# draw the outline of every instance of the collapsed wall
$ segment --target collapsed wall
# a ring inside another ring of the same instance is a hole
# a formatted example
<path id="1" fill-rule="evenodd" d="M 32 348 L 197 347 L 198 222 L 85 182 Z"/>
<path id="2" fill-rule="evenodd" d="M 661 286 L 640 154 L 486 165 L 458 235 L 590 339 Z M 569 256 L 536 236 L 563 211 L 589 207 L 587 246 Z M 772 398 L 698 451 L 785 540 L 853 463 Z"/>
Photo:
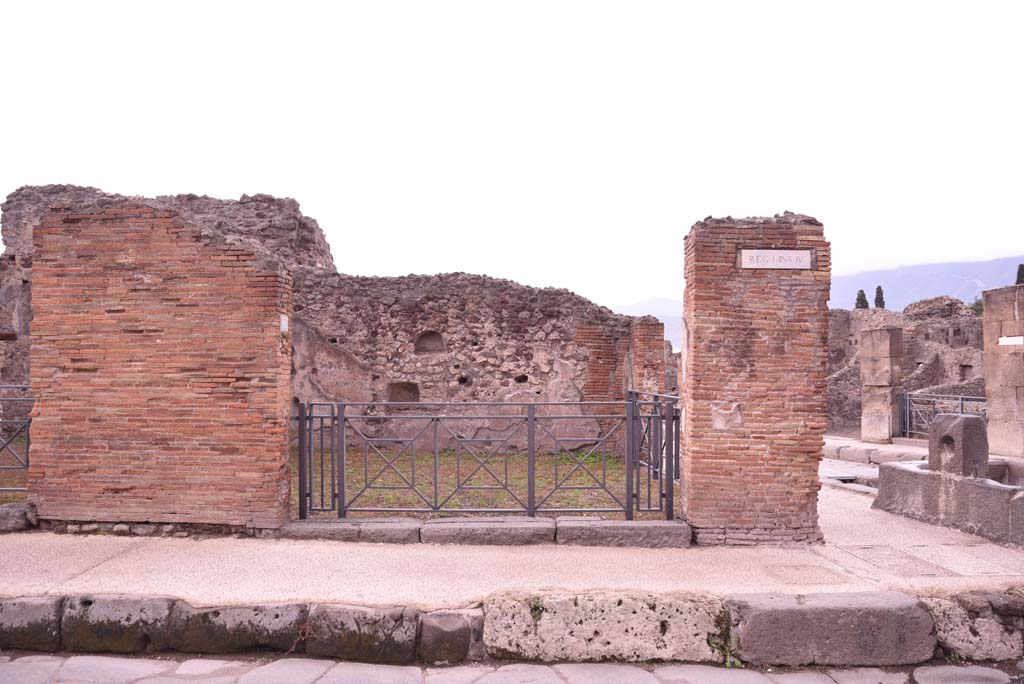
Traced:
<path id="1" fill-rule="evenodd" d="M 859 431 L 861 416 L 861 395 L 859 343 L 862 331 L 890 327 L 903 329 L 903 353 L 899 365 L 903 368 L 902 391 L 985 397 L 983 370 L 982 337 L 982 319 L 961 301 L 945 296 L 913 302 L 901 312 L 879 309 L 829 310 L 829 346 L 827 391 L 829 431 Z"/>

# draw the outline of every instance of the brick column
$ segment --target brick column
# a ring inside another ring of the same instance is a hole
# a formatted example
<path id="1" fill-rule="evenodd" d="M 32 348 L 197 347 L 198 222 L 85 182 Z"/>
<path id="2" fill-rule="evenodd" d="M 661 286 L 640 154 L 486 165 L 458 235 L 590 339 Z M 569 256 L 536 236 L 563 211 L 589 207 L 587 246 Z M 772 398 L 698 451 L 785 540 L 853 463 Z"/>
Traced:
<path id="1" fill-rule="evenodd" d="M 984 316 L 983 320 L 984 348 L 984 366 L 989 448 L 995 455 L 1024 457 L 1024 284 L 984 292 Z"/>
<path id="2" fill-rule="evenodd" d="M 903 348 L 902 328 L 896 327 L 862 330 L 859 346 L 862 391 L 861 438 L 865 442 L 890 443 L 893 436 L 898 436 L 899 426 L 898 397 L 900 389 Z"/>
<path id="3" fill-rule="evenodd" d="M 774 218 L 707 219 L 694 225 L 685 243 L 685 271 L 683 377 L 685 450 L 682 468 L 683 511 L 701 544 L 749 544 L 820 540 L 817 523 L 818 463 L 821 457 L 826 420 L 827 305 L 830 282 L 830 250 L 820 223 L 812 218 L 788 213 Z"/>

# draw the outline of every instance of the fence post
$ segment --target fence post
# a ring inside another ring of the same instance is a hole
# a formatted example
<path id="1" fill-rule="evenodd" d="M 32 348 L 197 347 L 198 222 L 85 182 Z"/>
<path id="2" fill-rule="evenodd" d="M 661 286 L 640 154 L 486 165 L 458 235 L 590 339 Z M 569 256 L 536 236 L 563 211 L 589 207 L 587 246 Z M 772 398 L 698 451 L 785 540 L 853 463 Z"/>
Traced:
<path id="1" fill-rule="evenodd" d="M 299 519 L 306 519 L 308 514 L 307 503 L 307 465 L 306 461 L 307 455 L 306 416 L 306 406 L 305 402 L 300 402 L 298 406 L 297 425 L 298 423 L 298 476 L 299 488 L 298 495 Z"/>
<path id="2" fill-rule="evenodd" d="M 336 420 L 337 437 L 335 441 L 337 451 L 335 455 L 337 472 L 337 495 L 338 517 L 343 519 L 346 515 L 346 475 L 347 455 L 345 430 L 346 424 L 346 407 L 344 403 L 337 403 Z"/>
<path id="3" fill-rule="evenodd" d="M 529 517 L 534 517 L 536 514 L 535 455 L 535 428 L 536 420 L 534 404 L 528 404 L 527 409 L 528 469 L 528 508 L 527 512 Z"/>
<path id="4" fill-rule="evenodd" d="M 666 423 L 664 444 L 665 442 L 664 467 L 662 479 L 665 491 L 666 520 L 674 520 L 674 478 L 673 474 L 674 462 L 674 418 L 675 410 L 670 400 L 666 400 L 664 406 L 664 414 Z"/>
<path id="5" fill-rule="evenodd" d="M 634 422 L 635 406 L 635 392 L 627 391 L 625 406 L 626 447 L 625 452 L 625 517 L 627 521 L 633 519 L 633 476 L 635 443 L 636 439 Z"/>

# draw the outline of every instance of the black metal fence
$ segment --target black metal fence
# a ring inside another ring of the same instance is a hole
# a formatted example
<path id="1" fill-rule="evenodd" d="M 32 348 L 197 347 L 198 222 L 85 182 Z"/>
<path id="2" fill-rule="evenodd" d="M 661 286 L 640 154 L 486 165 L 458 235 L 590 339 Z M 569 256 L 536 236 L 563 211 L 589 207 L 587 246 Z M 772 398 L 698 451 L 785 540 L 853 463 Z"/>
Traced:
<path id="1" fill-rule="evenodd" d="M 0 492 L 23 492 L 27 489 L 24 483 L 30 461 L 31 441 L 31 418 L 28 414 L 34 399 L 28 395 L 28 387 L 21 385 L 0 385 Z"/>
<path id="2" fill-rule="evenodd" d="M 625 402 L 503 403 L 304 402 L 298 405 L 298 513 L 302 520 L 313 514 L 336 513 L 339 518 L 351 513 L 435 513 L 552 514 L 616 512 L 631 520 L 635 513 L 664 513 L 670 520 L 674 514 L 674 482 L 678 481 L 680 414 L 677 397 L 629 391 Z"/>
<path id="3" fill-rule="evenodd" d="M 904 437 L 927 438 L 931 424 L 936 415 L 948 413 L 986 416 L 986 399 L 981 397 L 903 393 L 899 398 L 900 434 Z"/>

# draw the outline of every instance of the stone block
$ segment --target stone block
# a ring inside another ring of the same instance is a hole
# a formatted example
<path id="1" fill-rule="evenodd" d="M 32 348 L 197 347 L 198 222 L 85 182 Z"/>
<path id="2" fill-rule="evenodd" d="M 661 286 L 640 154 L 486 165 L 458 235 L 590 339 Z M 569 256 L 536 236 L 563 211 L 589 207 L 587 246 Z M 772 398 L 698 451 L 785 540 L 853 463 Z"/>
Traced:
<path id="1" fill-rule="evenodd" d="M 940 414 L 934 418 L 929 431 L 929 466 L 931 470 L 969 477 L 986 477 L 989 449 L 985 420 L 982 416 L 954 414 Z"/>
<path id="2" fill-rule="evenodd" d="M 896 327 L 887 327 L 866 330 L 862 330 L 859 345 L 859 354 L 862 360 L 866 358 L 885 359 L 900 359 L 904 356 L 902 328 Z"/>
<path id="3" fill-rule="evenodd" d="M 552 668 L 562 677 L 566 684 L 660 684 L 654 675 L 639 667 L 621 664 L 595 663 L 572 663 L 556 665 Z"/>
<path id="4" fill-rule="evenodd" d="M 492 518 L 451 518 L 431 520 L 424 523 L 419 533 L 422 543 L 485 545 L 525 545 L 554 543 L 556 528 L 554 520 L 546 518 L 494 517 Z"/>
<path id="5" fill-rule="evenodd" d="M 808 595 L 764 594 L 736 595 L 725 600 L 731 619 L 731 637 L 735 642 L 735 654 L 743 660 L 756 665 L 814 665 L 882 666 L 916 664 L 932 658 L 936 642 L 933 619 L 923 603 L 908 595 L 896 592 L 861 592 Z"/>
<path id="6" fill-rule="evenodd" d="M 286 538 L 303 539 L 325 539 L 337 541 L 379 543 L 419 543 L 422 521 L 406 518 L 396 519 L 362 519 L 323 521 L 299 521 L 290 523 L 282 528 L 281 535 Z"/>
<path id="7" fill-rule="evenodd" d="M 957 496 L 956 519 L 951 521 L 954 526 L 967 532 L 997 541 L 1006 542 L 1010 533 L 1010 506 L 1013 498 L 1024 491 L 1019 487 L 1012 487 L 995 482 L 991 480 L 970 478 L 959 479 L 953 478 Z"/>
<path id="8" fill-rule="evenodd" d="M 314 684 L 321 681 L 326 672 L 332 668 L 333 664 L 328 661 L 305 658 L 287 658 L 274 661 L 256 668 L 244 674 L 238 678 L 238 684 Z"/>
<path id="9" fill-rule="evenodd" d="M 1009 286 L 983 292 L 984 309 L 986 321 L 990 320 L 997 321 L 1017 320 L 1019 318 L 1024 318 L 1024 310 L 1018 316 L 1018 300 L 1024 303 L 1024 286 Z"/>
<path id="10" fill-rule="evenodd" d="M 768 677 L 761 673 L 742 669 L 729 669 L 704 665 L 683 664 L 666 666 L 657 668 L 654 673 L 660 684 L 772 684 Z"/>
<path id="11" fill-rule="evenodd" d="M 900 380 L 897 360 L 888 358 L 860 357 L 861 384 L 865 387 L 890 387 L 899 384 Z"/>
<path id="12" fill-rule="evenodd" d="M 74 596 L 65 599 L 61 629 L 64 649 L 76 652 L 97 652 L 132 653 L 149 650 L 165 650 L 169 644 L 168 628 L 170 615 L 174 602 L 171 598 L 138 598 L 123 596 Z"/>
<path id="13" fill-rule="evenodd" d="M 492 596 L 485 602 L 484 639 L 489 655 L 498 658 L 576 662 L 613 660 L 642 662 L 652 660 L 703 662 L 722 662 L 722 654 L 708 643 L 719 640 L 723 613 L 721 600 L 708 596 L 677 594 L 657 595 L 640 592 L 597 592 L 584 594 L 511 592 Z"/>
<path id="14" fill-rule="evenodd" d="M 0 599 L 0 649 L 51 651 L 59 651 L 61 646 L 60 623 L 63 597 L 23 597 L 17 598 Z"/>
<path id="15" fill-rule="evenodd" d="M 401 667 L 349 662 L 343 662 L 335 665 L 321 678 L 316 680 L 315 684 L 423 684 L 423 677 L 420 668 L 412 666 Z"/>
<path id="16" fill-rule="evenodd" d="M 481 660 L 487 655 L 483 643 L 483 612 L 480 608 L 461 610 L 441 610 L 421 615 L 420 633 L 417 653 L 419 661 L 430 664 L 452 664 L 470 660 Z"/>
<path id="17" fill-rule="evenodd" d="M 27 502 L 16 502 L 0 505 L 0 533 L 21 531 L 33 528 L 38 524 L 38 520 L 35 505 Z"/>
<path id="18" fill-rule="evenodd" d="M 1008 536 L 1007 541 L 1013 544 L 1024 546 L 1024 492 L 1018 494 L 1011 500 L 1009 508 L 1010 512 Z"/>
<path id="19" fill-rule="evenodd" d="M 942 490 L 942 474 L 928 470 L 925 461 L 884 463 L 879 465 L 878 493 L 871 507 L 884 511 L 934 523 L 939 522 L 940 508 L 938 504 Z"/>
<path id="20" fill-rule="evenodd" d="M 169 634 L 171 650 L 201 653 L 225 653 L 261 650 L 288 651 L 297 645 L 301 639 L 303 626 L 308 616 L 308 606 L 295 604 L 256 606 L 239 606 L 196 608 L 183 601 L 176 601 L 171 611 Z"/>
<path id="21" fill-rule="evenodd" d="M 572 517 L 558 517 L 556 521 L 556 540 L 558 544 L 594 546 L 659 548 L 681 548 L 690 547 L 692 540 L 692 529 L 682 520 L 638 521 L 603 520 L 594 518 Z"/>
<path id="22" fill-rule="evenodd" d="M 60 682 L 102 682 L 106 684 L 126 684 L 168 673 L 177 665 L 174 661 L 136 658 L 124 658 L 104 656 L 74 656 L 67 659 L 60 670 Z"/>
<path id="23" fill-rule="evenodd" d="M 935 624 L 938 642 L 946 651 L 971 660 L 1008 660 L 1024 657 L 1024 634 L 1018 629 L 1009 628 L 1000 621 L 987 600 L 973 601 L 961 601 L 944 598 L 924 598 L 923 601 L 931 614 Z"/>
<path id="24" fill-rule="evenodd" d="M 861 437 L 863 441 L 882 443 L 888 443 L 898 431 L 898 417 L 897 390 L 893 387 L 864 386 L 862 390 Z"/>
<path id="25" fill-rule="evenodd" d="M 308 655 L 364 662 L 390 664 L 405 664 L 413 662 L 416 656 L 416 640 L 420 617 L 418 611 L 406 608 L 371 608 L 342 605 L 322 605 L 315 608 L 310 617 L 310 633 L 305 644 Z"/>

